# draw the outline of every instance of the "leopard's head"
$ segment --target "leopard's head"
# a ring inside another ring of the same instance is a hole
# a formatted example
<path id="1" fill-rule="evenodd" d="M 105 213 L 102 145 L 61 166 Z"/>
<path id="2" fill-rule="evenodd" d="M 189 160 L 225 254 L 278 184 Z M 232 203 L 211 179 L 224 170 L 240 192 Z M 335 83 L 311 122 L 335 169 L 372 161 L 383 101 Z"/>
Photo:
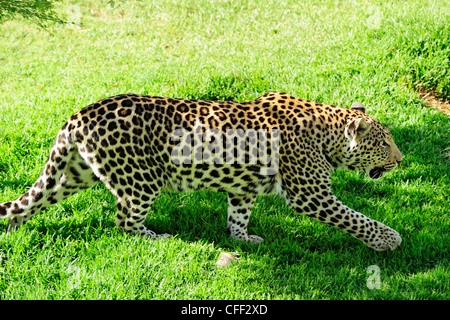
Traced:
<path id="1" fill-rule="evenodd" d="M 402 161 L 403 156 L 395 143 L 389 130 L 372 117 L 366 114 L 364 106 L 359 103 L 354 103 L 351 108 L 359 111 L 356 118 L 349 120 L 345 128 L 346 145 L 344 147 L 344 159 L 346 159 L 348 168 L 366 172 L 372 179 L 378 179 L 386 172 L 393 170 Z"/>

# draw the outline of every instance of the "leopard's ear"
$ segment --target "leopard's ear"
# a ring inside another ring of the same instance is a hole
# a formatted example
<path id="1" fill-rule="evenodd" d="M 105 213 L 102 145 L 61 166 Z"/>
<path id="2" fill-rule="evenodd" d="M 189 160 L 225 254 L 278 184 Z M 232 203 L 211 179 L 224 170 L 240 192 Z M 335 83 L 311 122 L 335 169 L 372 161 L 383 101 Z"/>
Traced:
<path id="1" fill-rule="evenodd" d="M 345 135 L 349 140 L 353 140 L 354 137 L 361 137 L 367 134 L 367 133 L 370 129 L 370 123 L 368 123 L 366 119 L 362 118 L 356 118 L 358 119 L 354 119 L 347 124 L 345 130 Z"/>
<path id="2" fill-rule="evenodd" d="M 366 110 L 363 104 L 359 102 L 355 102 L 351 105 L 351 109 L 357 110 L 363 113 L 366 113 Z"/>

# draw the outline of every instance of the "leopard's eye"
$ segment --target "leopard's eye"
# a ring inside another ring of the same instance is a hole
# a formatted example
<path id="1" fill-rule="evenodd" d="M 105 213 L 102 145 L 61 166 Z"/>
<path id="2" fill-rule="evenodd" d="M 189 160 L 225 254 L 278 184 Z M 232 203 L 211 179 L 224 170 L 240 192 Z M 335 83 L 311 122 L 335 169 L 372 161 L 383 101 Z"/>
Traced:
<path id="1" fill-rule="evenodd" d="M 381 143 L 381 146 L 385 148 L 389 147 L 390 145 L 387 141 L 383 140 Z"/>

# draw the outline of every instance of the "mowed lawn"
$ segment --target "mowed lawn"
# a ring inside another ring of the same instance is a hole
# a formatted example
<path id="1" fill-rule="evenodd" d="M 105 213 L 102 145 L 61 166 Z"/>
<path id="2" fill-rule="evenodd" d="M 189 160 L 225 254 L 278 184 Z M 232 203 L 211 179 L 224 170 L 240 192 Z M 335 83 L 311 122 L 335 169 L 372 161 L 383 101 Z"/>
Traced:
<path id="1" fill-rule="evenodd" d="M 36 180 L 42 170 L 53 140 L 62 124 L 76 111 L 101 98 L 127 92 L 183 98 L 246 101 L 254 99 L 269 91 L 283 91 L 300 98 L 349 107 L 355 100 L 364 103 L 369 113 L 389 128 L 405 158 L 400 168 L 375 181 L 362 173 L 338 171 L 333 174 L 332 190 L 346 205 L 397 230 L 404 239 L 399 248 L 391 252 L 375 252 L 347 234 L 291 211 L 279 198 L 262 197 L 257 201 L 249 225 L 250 232 L 266 239 L 260 246 L 232 241 L 226 234 L 226 195 L 202 191 L 191 194 L 164 193 L 151 209 L 146 224 L 152 230 L 174 234 L 174 238 L 157 242 L 124 234 L 115 227 L 115 199 L 103 185 L 98 185 L 47 209 L 15 233 L 6 233 L 6 220 L 0 220 L 0 299 L 450 299 L 449 245 L 450 241 L 450 116 L 420 99 L 419 92 L 428 92 L 445 101 L 450 99 L 450 1 L 397 1 L 384 3 L 377 1 L 143 1 L 116 1 L 113 8 L 107 1 L 82 0 L 60 2 L 55 8 L 69 24 L 51 26 L 45 31 L 21 19 L 0 23 L 0 203 L 12 200 L 24 193 Z M 215 267 L 221 252 L 232 253 L 238 259 L 227 268 Z"/>

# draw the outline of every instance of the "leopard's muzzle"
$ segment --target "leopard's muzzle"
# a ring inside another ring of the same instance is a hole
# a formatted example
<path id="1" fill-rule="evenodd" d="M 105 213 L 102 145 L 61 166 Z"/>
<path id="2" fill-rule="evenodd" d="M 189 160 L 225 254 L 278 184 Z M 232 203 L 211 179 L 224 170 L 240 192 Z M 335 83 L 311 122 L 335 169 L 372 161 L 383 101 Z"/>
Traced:
<path id="1" fill-rule="evenodd" d="M 384 173 L 389 171 L 382 167 L 375 167 L 369 171 L 369 177 L 372 179 L 377 179 L 381 178 Z"/>

